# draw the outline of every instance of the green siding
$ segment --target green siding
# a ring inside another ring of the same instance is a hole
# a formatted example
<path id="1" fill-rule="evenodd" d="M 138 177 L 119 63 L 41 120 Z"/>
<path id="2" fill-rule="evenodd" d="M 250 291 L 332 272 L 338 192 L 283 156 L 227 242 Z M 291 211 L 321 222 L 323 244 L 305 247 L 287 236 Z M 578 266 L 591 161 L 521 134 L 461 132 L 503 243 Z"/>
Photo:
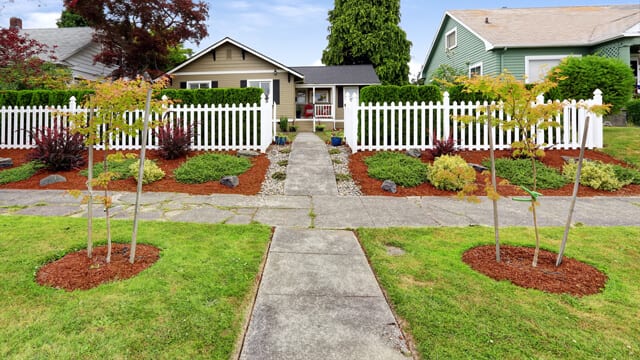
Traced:
<path id="1" fill-rule="evenodd" d="M 494 72 L 499 66 L 496 54 L 486 51 L 484 42 L 456 21 L 447 17 L 444 24 L 441 28 L 433 48 L 431 56 L 423 70 L 422 76 L 429 82 L 435 70 L 442 64 L 447 64 L 466 73 L 468 72 L 469 65 L 482 62 L 483 66 L 483 73 Z M 445 51 L 445 39 L 447 32 L 457 27 L 457 47 L 449 51 Z"/>
<path id="2" fill-rule="evenodd" d="M 578 55 L 583 56 L 589 53 L 587 48 L 518 48 L 516 49 L 508 49 L 505 51 L 501 51 L 503 70 L 506 69 L 518 79 L 524 79 L 525 71 L 525 57 L 530 56 L 547 56 L 560 55 L 564 56 L 571 55 Z M 496 75 L 498 72 L 492 75 Z"/>

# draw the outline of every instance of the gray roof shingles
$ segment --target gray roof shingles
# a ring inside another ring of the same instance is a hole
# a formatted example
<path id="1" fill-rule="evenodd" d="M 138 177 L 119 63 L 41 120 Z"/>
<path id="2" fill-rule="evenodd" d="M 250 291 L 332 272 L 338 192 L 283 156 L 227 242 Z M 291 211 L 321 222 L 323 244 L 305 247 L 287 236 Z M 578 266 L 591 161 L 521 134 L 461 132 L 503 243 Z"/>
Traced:
<path id="1" fill-rule="evenodd" d="M 55 51 L 55 54 L 59 61 L 64 61 L 92 42 L 93 29 L 89 27 L 73 27 L 71 28 L 30 29 L 24 29 L 22 32 L 35 40 L 48 46 Z"/>
<path id="2" fill-rule="evenodd" d="M 292 67 L 290 68 L 304 75 L 304 83 L 311 85 L 367 85 L 380 84 L 380 81 L 372 65 L 341 65 L 339 66 L 308 66 Z"/>

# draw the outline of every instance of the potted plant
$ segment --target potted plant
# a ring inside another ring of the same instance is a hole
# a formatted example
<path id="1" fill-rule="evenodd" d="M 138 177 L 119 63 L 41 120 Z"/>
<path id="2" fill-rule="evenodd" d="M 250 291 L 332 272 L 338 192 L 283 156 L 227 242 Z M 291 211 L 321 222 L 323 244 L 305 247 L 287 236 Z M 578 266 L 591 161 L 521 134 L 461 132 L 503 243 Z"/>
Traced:
<path id="1" fill-rule="evenodd" d="M 340 131 L 333 131 L 331 134 L 331 145 L 334 146 L 338 146 L 342 145 L 343 137 L 343 133 Z"/>
<path id="2" fill-rule="evenodd" d="M 315 127 L 315 131 L 318 132 L 324 132 L 325 128 L 325 125 L 321 124 L 317 124 Z"/>
<path id="3" fill-rule="evenodd" d="M 287 136 L 282 134 L 277 134 L 275 138 L 275 144 L 278 145 L 285 145 L 287 141 Z"/>

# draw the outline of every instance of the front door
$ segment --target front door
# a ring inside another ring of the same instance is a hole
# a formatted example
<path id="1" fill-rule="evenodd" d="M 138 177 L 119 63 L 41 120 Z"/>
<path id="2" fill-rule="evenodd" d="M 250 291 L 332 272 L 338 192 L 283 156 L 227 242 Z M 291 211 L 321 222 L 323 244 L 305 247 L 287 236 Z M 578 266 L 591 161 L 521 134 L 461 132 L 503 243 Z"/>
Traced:
<path id="1" fill-rule="evenodd" d="M 344 87 L 343 90 L 343 98 L 345 103 L 347 103 L 350 99 L 356 105 L 359 101 L 359 88 L 357 87 Z"/>

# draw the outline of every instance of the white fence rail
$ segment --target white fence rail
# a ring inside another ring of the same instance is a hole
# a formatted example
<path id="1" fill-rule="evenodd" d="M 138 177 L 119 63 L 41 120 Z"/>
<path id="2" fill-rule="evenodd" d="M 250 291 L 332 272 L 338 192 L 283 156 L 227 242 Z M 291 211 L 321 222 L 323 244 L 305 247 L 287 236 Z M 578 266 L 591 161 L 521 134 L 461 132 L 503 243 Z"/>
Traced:
<path id="1" fill-rule="evenodd" d="M 459 149 L 470 150 L 489 150 L 488 131 L 488 124 L 479 122 L 465 124 L 457 119 L 462 116 L 479 116 L 478 109 L 488 103 L 459 103 L 449 101 L 449 95 L 445 92 L 442 102 L 435 103 L 375 104 L 354 104 L 349 100 L 345 105 L 345 140 L 354 152 L 368 150 L 406 150 L 412 148 L 424 150 L 433 148 L 435 139 L 446 139 L 451 135 Z M 590 124 L 587 145 L 589 149 L 603 147 L 603 130 L 602 117 L 588 112 L 585 106 L 602 104 L 602 94 L 600 90 L 595 90 L 593 99 L 582 102 L 565 102 L 562 113 L 554 119 L 559 126 L 536 131 L 536 140 L 538 144 L 546 144 L 556 149 L 579 149 L 586 116 L 590 116 Z M 519 129 L 504 130 L 500 127 L 492 127 L 496 149 L 508 149 L 513 141 L 519 141 Z M 496 111 L 492 116 L 501 119 L 506 119 L 504 113 Z M 540 97 L 537 102 L 544 103 L 544 99 Z"/>
<path id="2" fill-rule="evenodd" d="M 178 105 L 167 107 L 162 119 L 173 125 L 180 123 L 184 126 L 194 126 L 194 134 L 192 149 L 214 151 L 239 150 L 256 150 L 265 152 L 273 137 L 273 108 L 265 101 L 264 96 L 260 104 L 232 105 Z M 76 107 L 74 97 L 68 106 L 46 107 L 0 107 L 0 149 L 27 149 L 36 146 L 30 132 L 39 129 L 68 126 L 66 114 L 89 111 Z M 141 132 L 137 136 L 119 135 L 109 140 L 109 150 L 131 150 L 140 148 Z M 157 131 L 150 131 L 147 138 L 148 149 L 158 149 Z M 124 117 L 129 124 L 143 117 L 142 110 L 125 113 Z M 104 144 L 97 146 L 98 149 L 104 149 Z M 157 115 L 154 120 L 160 120 Z"/>

